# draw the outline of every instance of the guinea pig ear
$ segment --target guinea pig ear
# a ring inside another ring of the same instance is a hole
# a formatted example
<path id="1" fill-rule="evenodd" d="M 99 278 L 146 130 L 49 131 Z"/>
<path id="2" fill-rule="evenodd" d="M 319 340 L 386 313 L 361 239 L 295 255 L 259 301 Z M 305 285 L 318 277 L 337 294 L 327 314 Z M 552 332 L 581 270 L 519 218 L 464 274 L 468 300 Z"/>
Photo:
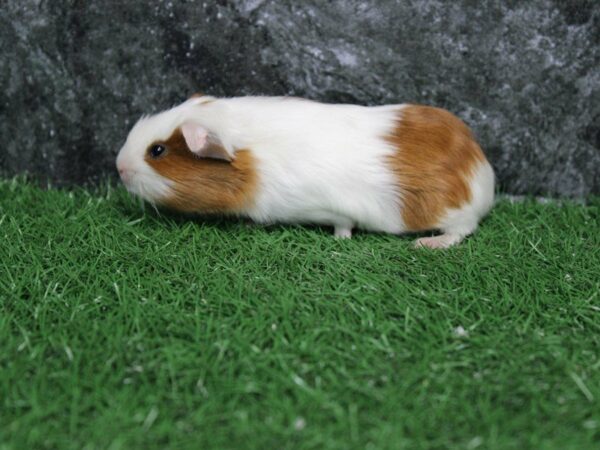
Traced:
<path id="1" fill-rule="evenodd" d="M 232 155 L 221 145 L 209 137 L 208 130 L 194 122 L 187 121 L 181 125 L 181 129 L 183 136 L 190 151 L 196 154 L 197 156 L 202 157 L 232 161 L 233 159 Z"/>

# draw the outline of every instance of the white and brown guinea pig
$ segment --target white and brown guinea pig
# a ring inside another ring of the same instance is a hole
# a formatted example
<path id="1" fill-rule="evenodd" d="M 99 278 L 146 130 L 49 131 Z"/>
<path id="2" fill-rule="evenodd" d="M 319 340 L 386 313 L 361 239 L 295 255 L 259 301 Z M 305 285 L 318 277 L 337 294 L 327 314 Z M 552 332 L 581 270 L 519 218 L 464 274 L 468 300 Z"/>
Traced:
<path id="1" fill-rule="evenodd" d="M 354 228 L 397 234 L 440 229 L 441 235 L 417 239 L 416 246 L 442 248 L 456 244 L 476 229 L 479 221 L 492 207 L 494 196 L 494 172 L 467 126 L 453 114 L 438 108 L 405 104 L 370 107 L 321 103 L 297 98 L 279 97 L 245 97 L 220 99 L 208 96 L 195 96 L 180 105 L 152 116 L 143 117 L 135 124 L 117 158 L 117 168 L 128 190 L 150 202 L 186 212 L 244 215 L 259 223 L 311 223 L 334 226 L 336 236 L 350 238 Z"/>

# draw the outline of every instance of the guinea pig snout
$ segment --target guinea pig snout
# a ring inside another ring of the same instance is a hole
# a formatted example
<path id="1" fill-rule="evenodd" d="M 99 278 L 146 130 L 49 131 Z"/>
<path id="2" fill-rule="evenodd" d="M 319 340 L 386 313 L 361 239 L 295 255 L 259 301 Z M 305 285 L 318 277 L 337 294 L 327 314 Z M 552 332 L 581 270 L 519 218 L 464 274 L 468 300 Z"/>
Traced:
<path id="1" fill-rule="evenodd" d="M 130 176 L 130 172 L 125 169 L 119 169 L 119 175 L 123 182 L 127 182 L 129 180 Z"/>
<path id="2" fill-rule="evenodd" d="M 119 173 L 119 175 L 121 179 L 124 183 L 128 183 L 131 179 L 134 171 L 119 161 L 118 163 L 117 161 L 117 169 Z"/>

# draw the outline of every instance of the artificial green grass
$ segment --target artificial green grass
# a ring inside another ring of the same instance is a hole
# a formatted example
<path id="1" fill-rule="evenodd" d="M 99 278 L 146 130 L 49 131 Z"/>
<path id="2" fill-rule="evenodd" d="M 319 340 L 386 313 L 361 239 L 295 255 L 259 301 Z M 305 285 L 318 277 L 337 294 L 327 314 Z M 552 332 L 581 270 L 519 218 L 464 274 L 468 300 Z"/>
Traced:
<path id="1" fill-rule="evenodd" d="M 501 201 L 476 234 L 458 247 L 446 251 L 414 250 L 411 238 L 359 233 L 351 240 L 334 240 L 329 229 L 290 226 L 260 227 L 236 219 L 205 221 L 160 214 L 130 198 L 122 189 L 105 188 L 101 192 L 41 190 L 22 180 L 0 181 L 0 449 L 123 449 L 181 448 L 200 449 L 385 449 L 390 448 L 587 449 L 600 446 L 600 198 L 591 199 L 588 205 Z"/>

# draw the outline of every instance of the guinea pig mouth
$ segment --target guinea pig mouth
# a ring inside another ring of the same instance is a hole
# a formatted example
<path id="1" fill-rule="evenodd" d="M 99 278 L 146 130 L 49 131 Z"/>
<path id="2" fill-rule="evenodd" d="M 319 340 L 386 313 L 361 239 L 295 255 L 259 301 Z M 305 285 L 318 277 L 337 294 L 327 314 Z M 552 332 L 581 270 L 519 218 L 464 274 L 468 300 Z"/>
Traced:
<path id="1" fill-rule="evenodd" d="M 135 176 L 135 172 L 128 170 L 123 169 L 119 169 L 119 175 L 121 180 L 126 186 L 131 183 L 131 179 Z"/>

